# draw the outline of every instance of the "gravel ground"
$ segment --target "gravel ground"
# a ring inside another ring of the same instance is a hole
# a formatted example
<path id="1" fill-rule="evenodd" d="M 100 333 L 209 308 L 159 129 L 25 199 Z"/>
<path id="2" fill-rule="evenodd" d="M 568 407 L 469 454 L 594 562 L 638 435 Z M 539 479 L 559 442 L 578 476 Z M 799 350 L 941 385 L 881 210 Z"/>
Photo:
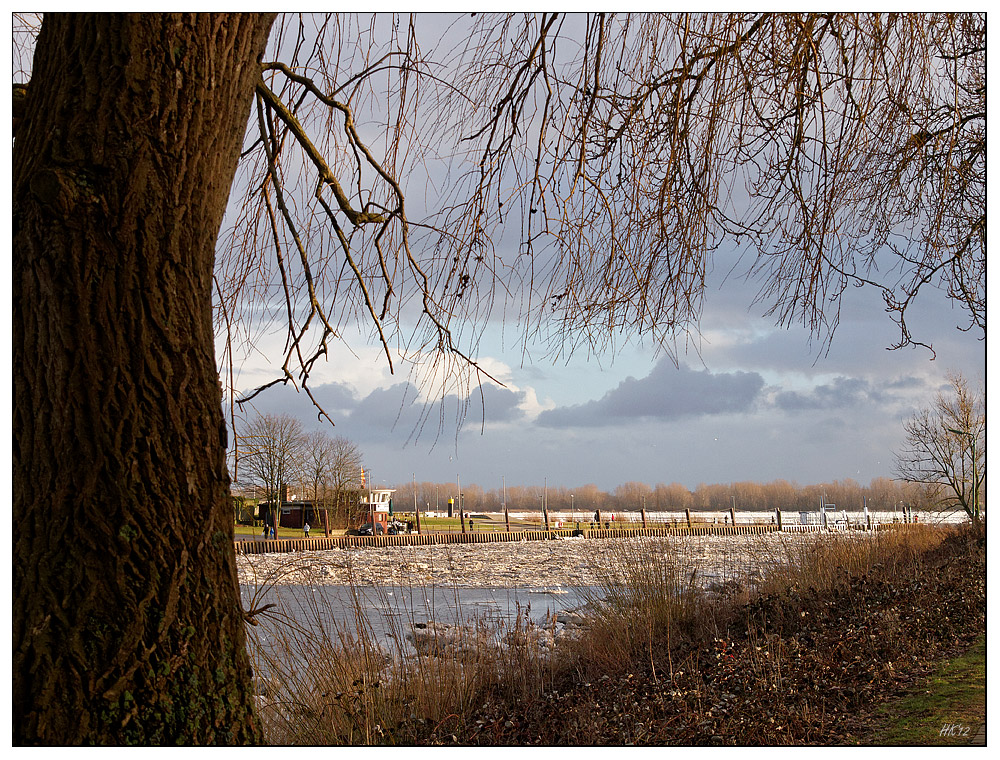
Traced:
<path id="1" fill-rule="evenodd" d="M 767 534 L 756 536 L 707 536 L 625 539 L 593 539 L 577 538 L 499 543 L 350 548 L 280 554 L 237 556 L 240 584 L 362 585 L 368 586 L 398 583 L 469 588 L 503 588 L 585 586 L 598 585 L 607 573 L 623 566 L 640 567 L 659 558 L 678 560 L 684 571 L 693 573 L 694 585 L 706 588 L 730 580 L 743 581 L 760 573 L 776 563 L 787 562 L 802 545 L 824 540 L 822 536 L 803 534 Z M 866 534 L 859 533 L 854 540 L 862 540 Z"/>

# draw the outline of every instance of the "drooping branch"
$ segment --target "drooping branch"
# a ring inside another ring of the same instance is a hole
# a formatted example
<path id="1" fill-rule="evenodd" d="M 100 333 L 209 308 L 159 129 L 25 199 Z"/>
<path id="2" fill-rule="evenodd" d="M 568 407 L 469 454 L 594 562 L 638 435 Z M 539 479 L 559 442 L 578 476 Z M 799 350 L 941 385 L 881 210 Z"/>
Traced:
<path id="1" fill-rule="evenodd" d="M 355 225 L 384 222 L 384 215 L 356 211 L 351 205 L 338 180 L 321 153 L 316 147 L 292 112 L 286 106 L 266 85 L 261 78 L 257 86 L 257 93 L 278 116 L 290 131 L 298 143 L 306 153 L 320 175 L 321 181 L 330 187 L 341 210 Z"/>
<path id="2" fill-rule="evenodd" d="M 589 16 L 533 14 L 483 17 L 418 34 L 419 18 L 323 19 L 316 28 L 327 44 L 290 25 L 275 50 L 293 50 L 293 57 L 272 55 L 258 89 L 270 137 L 248 141 L 247 159 L 258 161 L 260 216 L 260 248 L 267 246 L 286 293 L 285 316 L 303 318 L 290 333 L 286 362 L 298 363 L 301 383 L 326 348 L 305 352 L 305 328 L 342 331 L 345 324 L 363 322 L 391 364 L 423 362 L 437 383 L 443 355 L 457 361 L 448 371 L 474 381 L 476 340 L 497 312 L 517 319 L 526 351 L 530 341 L 547 341 L 553 357 L 579 350 L 612 351 L 619 336 L 647 338 L 665 352 L 697 332 L 707 273 L 720 263 L 729 276 L 760 280 L 757 302 L 780 326 L 800 322 L 827 346 L 840 321 L 840 299 L 851 285 L 877 293 L 900 328 L 900 345 L 924 345 L 905 319 L 921 291 L 939 286 L 967 309 L 971 327 L 984 323 L 985 64 L 982 14 L 599 14 Z M 283 197 L 269 185 L 284 183 Z"/>

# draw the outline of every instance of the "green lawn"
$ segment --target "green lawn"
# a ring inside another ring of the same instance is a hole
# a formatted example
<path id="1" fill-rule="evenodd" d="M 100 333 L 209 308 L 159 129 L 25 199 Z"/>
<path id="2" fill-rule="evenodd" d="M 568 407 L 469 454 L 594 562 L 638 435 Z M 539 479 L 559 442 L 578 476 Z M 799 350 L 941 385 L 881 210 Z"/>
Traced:
<path id="1" fill-rule="evenodd" d="M 458 517 L 430 517 L 420 516 L 421 528 L 438 531 L 461 531 L 461 525 Z M 494 517 L 489 519 L 472 518 L 474 530 L 502 531 L 507 529 L 502 516 L 498 519 Z M 510 523 L 513 530 L 522 530 L 542 527 L 542 522 L 538 521 L 528 521 L 511 519 Z"/>
<path id="2" fill-rule="evenodd" d="M 461 532 L 461 524 L 458 517 L 428 517 L 421 515 L 420 522 L 421 529 L 425 531 L 434 531 Z M 502 516 L 492 516 L 486 519 L 477 517 L 472 518 L 474 532 L 489 531 L 506 531 L 506 524 Z M 510 530 L 544 530 L 544 521 L 538 516 L 530 519 L 510 518 Z M 573 521 L 560 516 L 561 529 L 575 529 L 579 523 L 580 528 L 590 529 L 590 520 Z M 260 536 L 263 528 L 235 525 L 236 536 Z M 303 538 L 303 530 L 281 527 L 278 532 L 278 538 Z M 617 528 L 641 527 L 641 523 L 614 522 L 611 526 Z M 321 526 L 311 526 L 310 537 L 320 537 L 324 534 Z M 416 529 L 413 513 L 397 513 L 396 517 L 402 521 L 413 520 Z M 550 528 L 555 529 L 557 517 L 550 517 Z M 345 530 L 331 530 L 331 535 L 343 535 Z"/>
<path id="3" fill-rule="evenodd" d="M 876 744 L 919 746 L 969 745 L 985 722 L 986 676 L 986 647 L 984 636 L 963 655 L 943 663 L 927 682 L 916 687 L 899 702 L 879 707 L 879 711 L 887 722 L 876 740 Z"/>
<path id="4" fill-rule="evenodd" d="M 262 536 L 263 527 L 252 527 L 240 525 L 236 525 L 234 531 L 236 536 Z M 277 538 L 303 538 L 304 534 L 302 529 L 296 529 L 279 527 Z M 325 536 L 322 527 L 311 527 L 310 534 L 311 539 L 312 538 Z M 344 529 L 338 530 L 331 530 L 331 536 L 344 535 Z"/>
<path id="5" fill-rule="evenodd" d="M 458 517 L 426 517 L 422 515 L 420 520 L 421 530 L 461 532 L 461 525 Z M 472 518 L 473 528 L 476 532 L 485 531 L 506 531 L 506 525 L 502 517 L 494 519 Z M 529 520 L 519 520 L 511 518 L 510 525 L 512 530 L 534 530 L 545 529 L 541 519 Z M 236 536 L 260 536 L 263 528 L 235 525 Z M 277 538 L 303 538 L 303 530 L 280 527 Z M 310 537 L 320 537 L 324 534 L 321 526 L 311 526 Z M 416 528 L 415 521 L 411 514 L 401 513 L 396 516 L 400 521 L 414 520 L 414 529 Z M 343 535 L 345 530 L 331 530 L 331 535 Z M 563 528 L 575 527 L 575 523 L 565 522 Z M 590 524 L 584 524 L 581 520 L 581 527 L 586 527 Z M 549 525 L 554 528 L 554 519 Z"/>

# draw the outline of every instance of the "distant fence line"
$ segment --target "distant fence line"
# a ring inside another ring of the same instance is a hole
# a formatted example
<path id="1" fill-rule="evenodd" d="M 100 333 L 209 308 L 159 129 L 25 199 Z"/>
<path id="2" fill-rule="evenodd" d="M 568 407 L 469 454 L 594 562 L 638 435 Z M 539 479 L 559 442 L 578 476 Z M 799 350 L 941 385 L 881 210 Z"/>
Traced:
<path id="1" fill-rule="evenodd" d="M 535 541 L 576 536 L 587 539 L 616 538 L 631 538 L 645 536 L 743 536 L 782 532 L 843 532 L 843 527 L 827 527 L 820 525 L 783 525 L 750 524 L 746 525 L 698 525 L 690 527 L 653 527 L 574 529 L 491 531 L 460 533 L 432 533 L 365 536 L 340 536 L 316 538 L 276 539 L 264 539 L 235 541 L 235 550 L 239 554 L 284 553 L 307 550 L 320 550 L 353 547 L 375 547 Z M 902 524 L 874 524 L 869 527 L 862 525 L 851 525 L 850 530 L 877 530 L 906 527 Z"/>

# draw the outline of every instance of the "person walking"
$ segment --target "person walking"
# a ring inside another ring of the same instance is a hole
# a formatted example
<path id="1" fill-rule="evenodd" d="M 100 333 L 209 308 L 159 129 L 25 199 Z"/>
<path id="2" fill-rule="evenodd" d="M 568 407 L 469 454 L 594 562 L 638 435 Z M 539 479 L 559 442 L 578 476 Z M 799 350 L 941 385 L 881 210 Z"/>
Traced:
<path id="1" fill-rule="evenodd" d="M 303 527 L 304 533 L 304 537 L 308 539 L 309 537 L 310 526 L 308 522 L 305 522 L 304 526 Z"/>

